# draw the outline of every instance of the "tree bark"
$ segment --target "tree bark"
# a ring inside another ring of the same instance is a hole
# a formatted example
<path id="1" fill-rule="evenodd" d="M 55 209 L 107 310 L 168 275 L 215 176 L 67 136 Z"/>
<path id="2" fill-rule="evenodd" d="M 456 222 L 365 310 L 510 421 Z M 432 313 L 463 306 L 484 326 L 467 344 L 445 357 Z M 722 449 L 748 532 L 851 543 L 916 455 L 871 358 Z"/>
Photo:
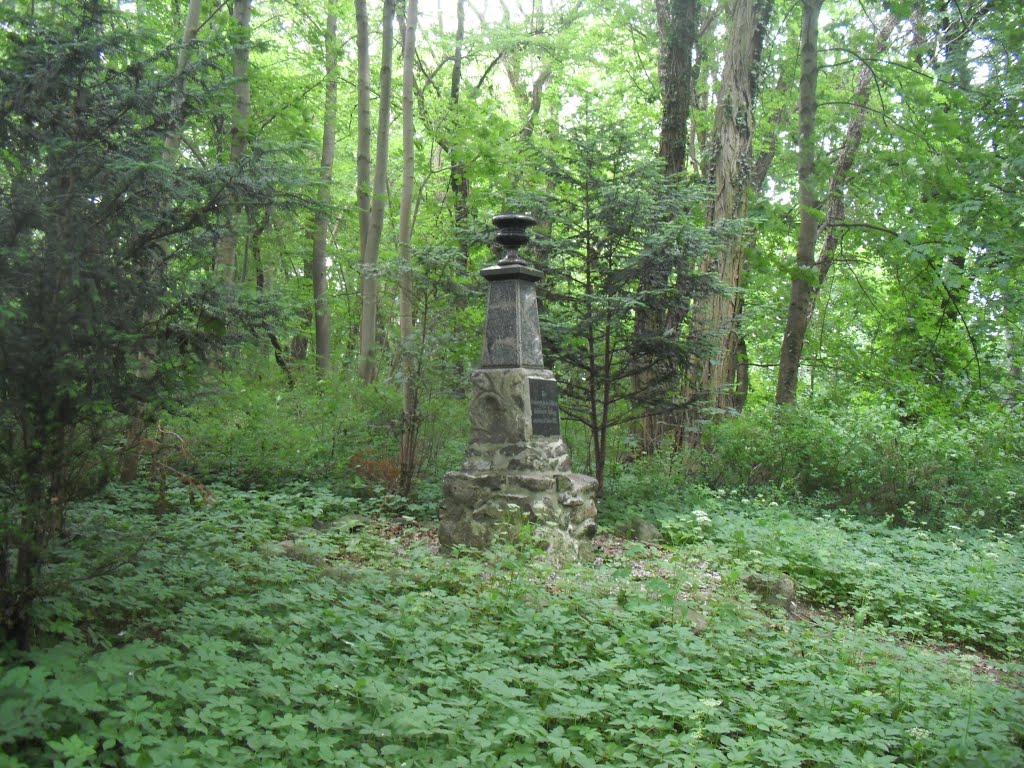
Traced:
<path id="1" fill-rule="evenodd" d="M 329 12 L 326 24 L 325 47 L 326 72 L 325 107 L 318 202 L 320 207 L 315 218 L 312 261 L 316 362 L 321 377 L 326 377 L 330 367 L 330 336 L 326 270 L 327 266 L 327 245 L 336 133 L 338 76 L 336 39 L 337 35 L 337 16 Z"/>
<path id="2" fill-rule="evenodd" d="M 234 110 L 230 137 L 230 160 L 237 167 L 245 155 L 248 144 L 248 125 L 251 107 L 251 95 L 248 73 L 249 65 L 251 18 L 251 0 L 234 0 L 233 15 L 238 28 L 235 33 L 239 36 L 233 50 Z M 238 220 L 239 208 L 237 201 L 230 198 L 225 206 L 225 230 L 218 240 L 216 251 L 216 271 L 225 279 L 234 280 L 237 264 L 237 233 L 234 228 Z"/>
<path id="3" fill-rule="evenodd" d="M 815 308 L 817 296 L 830 271 L 838 244 L 837 229 L 845 217 L 845 193 L 847 181 L 861 143 L 872 82 L 872 71 L 867 65 L 861 65 L 851 101 L 856 111 L 848 124 L 844 143 L 830 177 L 823 221 L 819 210 L 811 215 L 812 221 L 805 223 L 803 176 L 801 174 L 801 223 L 797 254 L 797 268 L 791 284 L 791 298 L 780 356 L 775 402 L 785 404 L 795 402 L 799 372 L 807 330 Z M 877 51 L 882 52 L 888 47 L 898 21 L 890 14 L 879 29 Z M 814 251 L 818 231 L 824 231 L 825 236 L 816 259 Z M 803 143 L 804 95 L 801 90 L 801 139 Z M 804 148 L 801 142 L 801 172 L 803 174 Z M 801 75 L 801 89 L 805 85 Z M 802 70 L 806 63 L 802 59 Z M 811 156 L 812 172 L 814 160 Z"/>
<path id="4" fill-rule="evenodd" d="M 697 30 L 697 0 L 656 0 L 656 15 L 659 34 L 659 69 L 662 99 L 662 109 L 659 154 L 665 164 L 665 174 L 674 175 L 684 172 L 687 153 L 689 116 L 693 86 L 693 54 Z"/>
<path id="5" fill-rule="evenodd" d="M 457 229 L 465 226 L 469 218 L 469 184 L 464 163 L 452 157 L 449 185 L 455 197 L 454 205 L 455 221 Z M 463 60 L 463 45 L 465 33 L 465 0 L 457 0 L 456 9 L 457 24 L 456 29 L 454 58 L 450 93 L 453 110 L 456 115 L 461 95 Z M 464 263 L 469 266 L 469 245 L 460 234 L 459 239 Z"/>
<path id="6" fill-rule="evenodd" d="M 191 55 L 191 50 L 198 34 L 199 22 L 201 11 L 202 0 L 189 0 L 189 4 L 185 22 L 181 46 L 178 55 L 176 71 L 175 97 L 173 103 L 174 113 L 174 125 L 165 140 L 163 156 L 164 163 L 173 163 L 180 145 L 182 117 L 180 113 L 184 104 L 185 94 L 185 79 L 184 75 Z"/>
<path id="7" fill-rule="evenodd" d="M 359 250 L 361 262 L 365 257 L 366 242 L 369 228 L 371 171 L 370 152 L 371 138 L 370 99 L 369 33 L 366 0 L 355 0 L 355 8 L 357 35 L 357 160 L 356 198 L 359 215 Z"/>
<path id="8" fill-rule="evenodd" d="M 754 110 L 758 89 L 757 70 L 760 63 L 766 29 L 772 12 L 773 0 L 736 0 L 731 16 L 730 32 L 719 90 L 710 165 L 708 174 L 713 193 L 706 217 L 708 227 L 747 216 L 751 177 Z M 746 383 L 742 378 L 745 368 L 740 359 L 741 341 L 738 325 L 742 304 L 740 291 L 744 262 L 745 238 L 737 237 L 728 242 L 720 251 L 702 260 L 700 271 L 717 277 L 722 289 L 695 302 L 692 311 L 690 338 L 694 346 L 710 345 L 710 354 L 693 355 L 685 400 L 703 403 L 723 411 L 742 409 Z M 699 420 L 693 412 L 684 418 L 684 427 L 694 434 Z"/>
<path id="9" fill-rule="evenodd" d="M 821 213 L 814 182 L 816 143 L 814 132 L 817 106 L 816 89 L 818 70 L 817 56 L 818 18 L 823 0 L 803 0 L 803 10 L 801 36 L 801 66 L 799 100 L 799 189 L 800 223 L 796 253 L 796 269 L 793 274 L 787 323 L 782 344 L 776 392 L 776 404 L 792 403 L 795 398 L 801 356 L 813 293 L 818 282 L 815 266 L 815 250 Z"/>
<path id="10" fill-rule="evenodd" d="M 693 89 L 693 55 L 697 31 L 697 0 L 655 0 L 659 35 L 659 68 L 662 103 L 661 132 L 658 150 L 667 176 L 677 176 L 685 170 L 688 141 L 689 116 Z M 637 340 L 654 335 L 678 334 L 682 318 L 669 316 L 667 312 L 654 307 L 640 306 L 635 314 L 634 333 Z M 644 452 L 654 452 L 663 432 L 659 413 L 649 412 L 642 417 L 640 440 Z M 667 287 L 673 278 L 669 267 L 666 263 L 663 268 L 646 273 L 640 277 L 640 292 L 648 293 Z M 636 393 L 642 394 L 654 379 L 660 378 L 654 367 L 666 363 L 652 359 L 646 371 L 634 377 L 633 388 Z"/>
<path id="11" fill-rule="evenodd" d="M 360 361 L 359 372 L 362 379 L 368 383 L 375 381 L 377 374 L 376 352 L 378 285 L 376 272 L 381 242 L 384 212 L 387 202 L 387 170 L 392 72 L 393 37 L 393 21 L 395 13 L 395 0 L 384 0 L 383 8 L 382 61 L 381 65 L 376 153 L 373 192 L 366 243 L 362 258 L 361 287 Z"/>
<path id="12" fill-rule="evenodd" d="M 403 383 L 403 415 L 399 462 L 400 466 L 399 489 L 404 496 L 410 493 L 416 469 L 416 448 L 419 418 L 418 409 L 418 386 L 413 341 L 412 233 L 413 229 L 412 213 L 415 178 L 414 80 L 415 40 L 417 17 L 417 0 L 408 0 L 403 49 L 403 84 L 402 107 L 403 167 L 399 217 L 400 301 L 399 311 L 401 346 L 401 367 Z"/>

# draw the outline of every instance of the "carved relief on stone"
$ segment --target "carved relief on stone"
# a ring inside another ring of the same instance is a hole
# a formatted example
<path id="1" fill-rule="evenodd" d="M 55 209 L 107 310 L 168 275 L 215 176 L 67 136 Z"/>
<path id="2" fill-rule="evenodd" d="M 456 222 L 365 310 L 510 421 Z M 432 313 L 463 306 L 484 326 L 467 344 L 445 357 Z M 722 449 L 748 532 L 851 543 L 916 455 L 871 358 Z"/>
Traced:
<path id="1" fill-rule="evenodd" d="M 473 392 L 469 405 L 469 415 L 471 427 L 471 443 L 517 443 L 527 440 L 524 392 L 524 375 L 518 370 L 498 370 L 475 370 L 471 377 Z"/>

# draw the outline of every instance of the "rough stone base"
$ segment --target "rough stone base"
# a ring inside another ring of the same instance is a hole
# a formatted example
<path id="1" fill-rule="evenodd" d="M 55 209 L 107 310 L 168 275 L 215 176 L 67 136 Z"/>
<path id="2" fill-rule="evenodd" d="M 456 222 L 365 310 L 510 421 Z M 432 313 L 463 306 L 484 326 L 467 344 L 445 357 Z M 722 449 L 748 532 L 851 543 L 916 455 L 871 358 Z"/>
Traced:
<path id="1" fill-rule="evenodd" d="M 471 443 L 467 450 L 462 470 L 478 473 L 492 472 L 501 474 L 516 473 L 527 475 L 539 473 L 569 473 L 571 466 L 571 459 L 567 446 L 561 438 L 545 440 L 533 440 L 525 442 L 495 444 L 478 442 Z"/>
<path id="2" fill-rule="evenodd" d="M 479 470 L 465 469 L 445 475 L 443 500 L 440 513 L 439 543 L 446 552 L 459 545 L 480 549 L 488 548 L 495 540 L 517 540 L 528 527 L 534 537 L 544 546 L 552 560 L 561 563 L 588 558 L 590 551 L 590 540 L 596 531 L 596 480 L 592 477 L 568 472 Z"/>

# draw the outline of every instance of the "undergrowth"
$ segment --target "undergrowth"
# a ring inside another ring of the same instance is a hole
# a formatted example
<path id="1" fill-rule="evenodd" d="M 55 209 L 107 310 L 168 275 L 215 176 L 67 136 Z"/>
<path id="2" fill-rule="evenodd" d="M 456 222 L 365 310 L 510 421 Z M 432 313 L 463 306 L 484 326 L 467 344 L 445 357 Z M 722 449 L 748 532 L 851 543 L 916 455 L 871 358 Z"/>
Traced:
<path id="1" fill-rule="evenodd" d="M 213 487 L 213 505 L 191 507 L 184 491 L 172 491 L 173 510 L 156 516 L 144 487 L 118 487 L 69 511 L 69 535 L 44 577 L 51 597 L 41 602 L 44 637 L 27 656 L 4 650 L 0 688 L 0 766 L 266 766 L 344 765 L 349 766 L 1011 766 L 1024 764 L 1024 702 L 1012 664 L 998 664 L 1000 681 L 975 673 L 970 658 L 914 648 L 841 620 L 794 621 L 760 613 L 716 558 L 745 551 L 752 567 L 763 527 L 756 516 L 719 514 L 699 539 L 686 533 L 686 511 L 665 529 L 679 541 L 671 549 L 634 544 L 607 551 L 600 563 L 557 573 L 531 553 L 504 551 L 447 559 L 435 554 L 431 533 L 376 502 L 361 501 L 308 487 L 273 493 Z M 825 519 L 808 523 L 819 536 L 829 529 L 844 541 L 861 534 Z M 897 543 L 880 537 L 878 552 Z"/>
<path id="2" fill-rule="evenodd" d="M 947 524 L 1013 529 L 1024 523 L 1024 431 L 1018 410 L 1001 407 L 977 413 L 914 415 L 893 404 L 852 401 L 820 412 L 808 405 L 778 409 L 764 406 L 747 408 L 741 416 L 707 425 L 702 447 L 687 457 L 693 465 L 693 477 L 702 484 L 749 493 L 772 487 L 785 489 L 790 499 L 797 494 L 847 508 L 874 519 L 890 518 L 899 523 L 925 523 L 938 529 Z"/>
<path id="3" fill-rule="evenodd" d="M 900 527 L 859 519 L 842 510 L 828 512 L 765 497 L 746 498 L 734 492 L 691 493 L 690 504 L 679 504 L 673 513 L 662 512 L 661 527 L 673 544 L 703 547 L 708 556 L 722 563 L 734 580 L 749 572 L 792 577 L 804 602 L 850 617 L 858 624 L 884 628 L 887 633 L 909 640 L 951 643 L 968 650 L 1015 659 L 1024 654 L 1024 574 L 1024 547 L 1016 534 L 948 526 L 945 531 Z"/>

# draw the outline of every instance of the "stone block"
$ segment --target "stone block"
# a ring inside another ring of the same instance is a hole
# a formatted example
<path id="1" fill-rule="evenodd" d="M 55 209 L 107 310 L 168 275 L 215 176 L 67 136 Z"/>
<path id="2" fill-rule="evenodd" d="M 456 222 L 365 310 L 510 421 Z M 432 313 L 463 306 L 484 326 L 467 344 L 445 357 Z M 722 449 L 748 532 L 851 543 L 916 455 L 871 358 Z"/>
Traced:
<path id="1" fill-rule="evenodd" d="M 591 539 L 596 531 L 595 483 L 585 476 L 562 472 L 517 472 L 509 470 L 469 471 L 465 470 L 446 474 L 439 534 L 442 546 L 447 551 L 457 545 L 479 548 L 487 547 L 497 538 L 513 536 L 527 523 L 533 524 L 538 532 L 542 530 L 546 548 L 558 562 L 571 555 L 575 558 L 581 557 L 581 542 Z M 560 494 L 558 488 L 568 489 Z"/>
<path id="2" fill-rule="evenodd" d="M 554 490 L 556 484 L 556 480 L 554 476 L 548 474 L 534 473 L 525 473 L 517 476 L 515 482 L 521 487 L 533 493 L 548 491 Z"/>

